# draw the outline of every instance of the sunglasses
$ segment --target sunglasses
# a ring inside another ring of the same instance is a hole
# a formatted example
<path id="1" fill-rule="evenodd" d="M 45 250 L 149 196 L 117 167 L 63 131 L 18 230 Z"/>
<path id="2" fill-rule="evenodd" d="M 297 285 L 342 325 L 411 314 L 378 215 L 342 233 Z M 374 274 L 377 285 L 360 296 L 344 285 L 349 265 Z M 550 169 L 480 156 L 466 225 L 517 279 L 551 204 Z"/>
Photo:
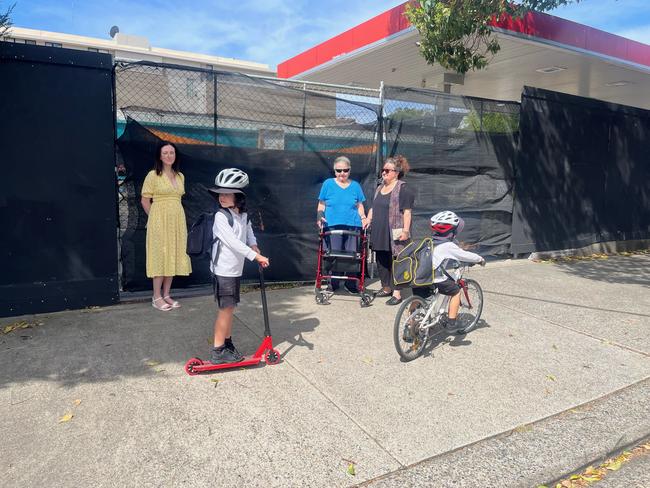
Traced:
<path id="1" fill-rule="evenodd" d="M 335 169 L 336 174 L 337 173 L 341 173 L 341 172 L 345 173 L 349 173 L 350 172 L 350 168 L 340 169 L 336 168 L 338 169 Z"/>
<path id="2" fill-rule="evenodd" d="M 383 168 L 382 171 L 382 173 L 388 173 L 392 171 L 395 172 L 396 172 L 398 171 L 393 169 L 387 168 Z"/>

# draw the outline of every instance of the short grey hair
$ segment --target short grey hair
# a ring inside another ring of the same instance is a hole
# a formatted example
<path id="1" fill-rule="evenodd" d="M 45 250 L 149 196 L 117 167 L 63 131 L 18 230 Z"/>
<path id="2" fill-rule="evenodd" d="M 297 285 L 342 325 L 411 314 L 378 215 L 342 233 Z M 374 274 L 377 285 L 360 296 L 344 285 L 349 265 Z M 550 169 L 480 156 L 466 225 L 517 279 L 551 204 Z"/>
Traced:
<path id="1" fill-rule="evenodd" d="M 350 159 L 344 156 L 340 156 L 336 158 L 333 163 L 333 167 L 335 167 L 337 163 L 343 163 L 347 165 L 347 166 L 351 168 L 351 164 Z"/>

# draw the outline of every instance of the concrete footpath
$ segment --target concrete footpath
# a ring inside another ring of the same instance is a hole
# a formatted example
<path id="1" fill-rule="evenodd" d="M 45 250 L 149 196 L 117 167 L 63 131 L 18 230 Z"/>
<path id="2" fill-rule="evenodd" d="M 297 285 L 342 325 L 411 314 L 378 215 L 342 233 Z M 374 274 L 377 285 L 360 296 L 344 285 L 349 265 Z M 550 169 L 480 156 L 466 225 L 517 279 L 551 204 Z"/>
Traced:
<path id="1" fill-rule="evenodd" d="M 451 487 L 534 486 L 550 483 L 650 435 L 650 254 L 553 264 L 518 261 L 497 262 L 469 272 L 484 287 L 485 305 L 480 327 L 468 335 L 441 337 L 417 361 L 401 363 L 391 341 L 395 309 L 379 299 L 363 310 L 354 296 L 336 295 L 329 306 L 316 306 L 311 287 L 268 291 L 273 340 L 283 355 L 281 364 L 189 377 L 182 368 L 190 356 L 207 357 L 215 309 L 211 297 L 187 298 L 180 309 L 164 314 L 143 303 L 0 320 L 0 329 L 19 320 L 43 324 L 0 335 L 0 487 L 62 486 L 201 486 L 428 486 Z M 236 316 L 234 339 L 241 351 L 252 352 L 260 342 L 262 326 L 259 292 L 246 293 Z"/>

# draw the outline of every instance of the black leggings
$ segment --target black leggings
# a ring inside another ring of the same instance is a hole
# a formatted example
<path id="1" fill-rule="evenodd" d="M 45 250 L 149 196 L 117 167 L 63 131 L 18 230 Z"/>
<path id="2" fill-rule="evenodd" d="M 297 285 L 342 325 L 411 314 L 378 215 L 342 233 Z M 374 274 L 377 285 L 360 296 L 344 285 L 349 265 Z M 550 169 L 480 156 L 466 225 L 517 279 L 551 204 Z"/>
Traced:
<path id="1" fill-rule="evenodd" d="M 380 278 L 381 284 L 383 288 L 388 288 L 392 291 L 394 288 L 392 277 L 392 265 L 393 257 L 391 251 L 386 251 L 376 250 L 375 253 L 378 273 Z"/>

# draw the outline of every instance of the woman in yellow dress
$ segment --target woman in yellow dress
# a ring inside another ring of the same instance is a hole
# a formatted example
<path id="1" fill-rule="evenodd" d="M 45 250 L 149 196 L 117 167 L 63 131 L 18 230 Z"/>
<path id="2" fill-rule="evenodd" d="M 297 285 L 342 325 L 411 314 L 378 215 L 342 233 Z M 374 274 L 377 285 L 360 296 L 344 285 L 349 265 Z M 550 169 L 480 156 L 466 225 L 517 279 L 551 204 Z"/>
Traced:
<path id="1" fill-rule="evenodd" d="M 153 288 L 152 307 L 165 312 L 180 307 L 179 303 L 170 297 L 170 289 L 174 275 L 188 276 L 191 272 L 191 262 L 186 252 L 187 228 L 184 210 L 181 203 L 181 198 L 184 193 L 184 175 L 178 171 L 179 160 L 177 148 L 173 143 L 163 142 L 157 147 L 155 168 L 148 173 L 144 181 L 141 193 L 141 203 L 148 216 L 146 242 L 146 272 L 148 277 L 153 278 Z"/>

